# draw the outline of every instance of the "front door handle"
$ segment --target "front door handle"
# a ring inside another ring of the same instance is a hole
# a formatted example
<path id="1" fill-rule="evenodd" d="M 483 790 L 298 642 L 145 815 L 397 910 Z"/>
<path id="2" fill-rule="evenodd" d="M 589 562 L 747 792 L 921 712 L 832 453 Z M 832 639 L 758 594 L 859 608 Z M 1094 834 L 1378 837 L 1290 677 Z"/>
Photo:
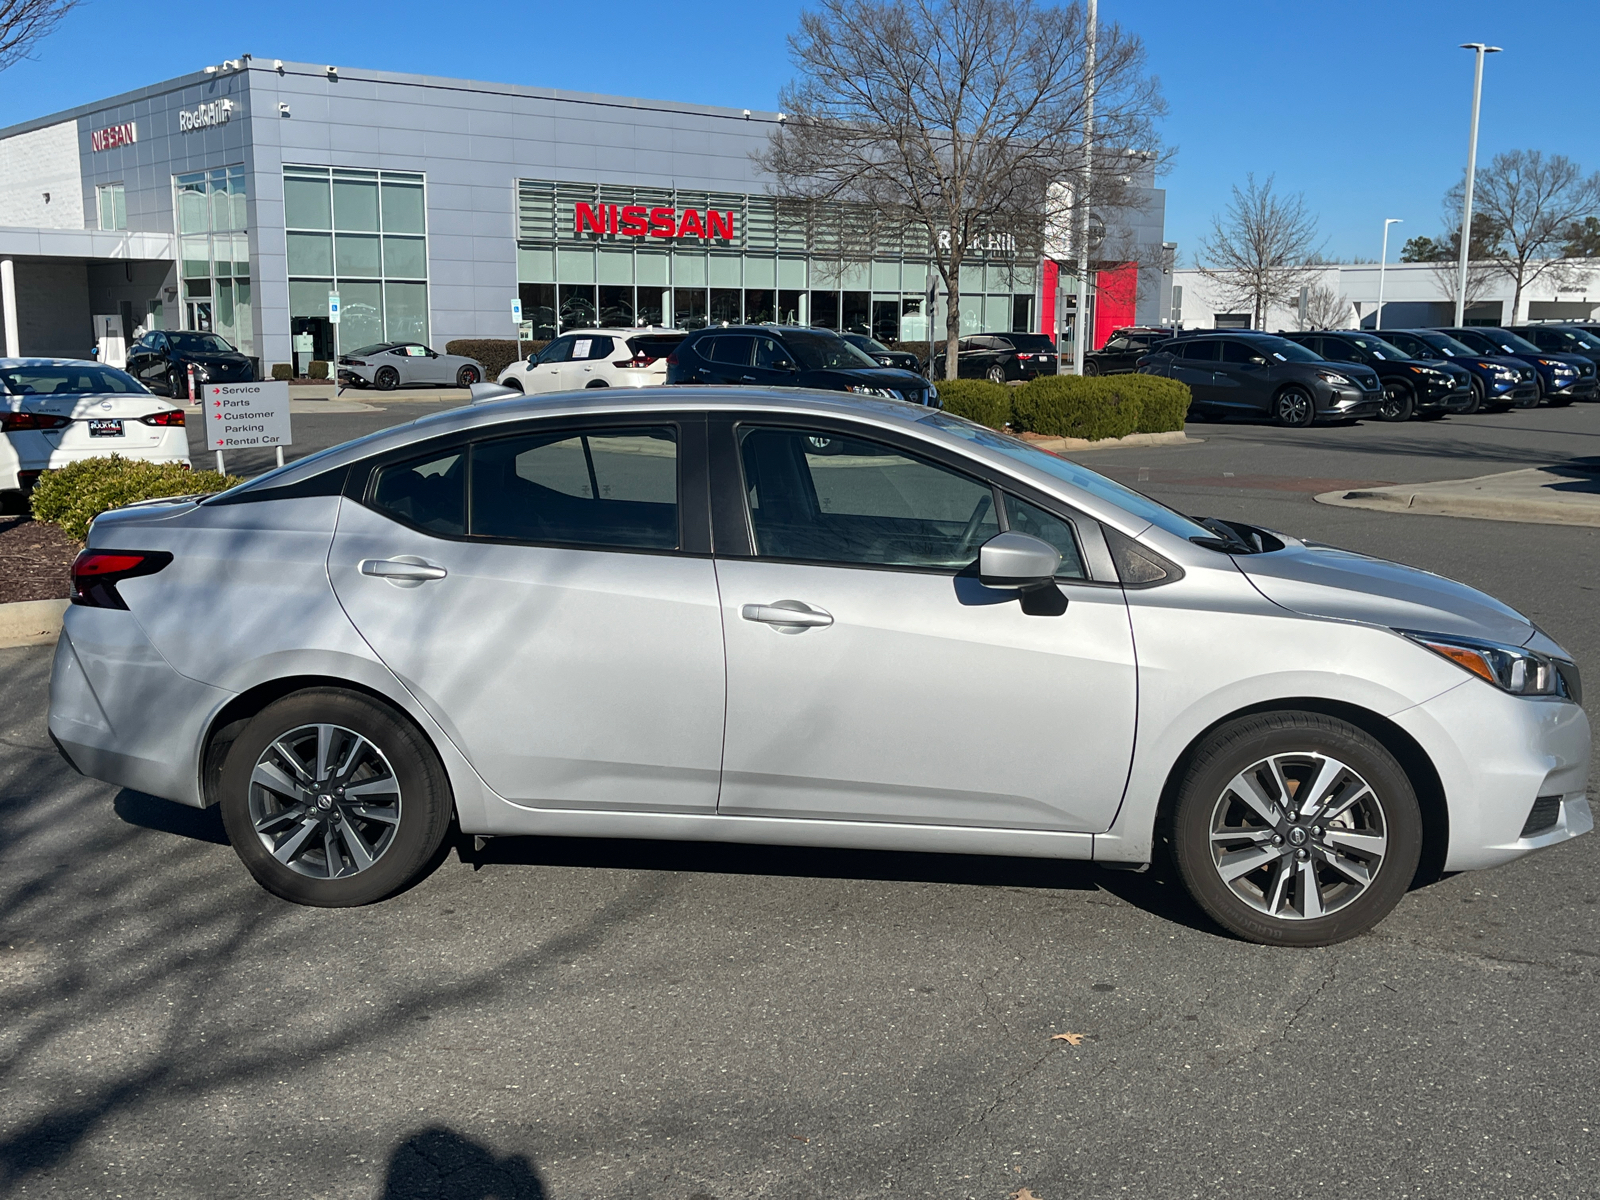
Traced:
<path id="1" fill-rule="evenodd" d="M 794 600 L 781 600 L 770 604 L 745 604 L 740 611 L 744 620 L 772 625 L 776 631 L 784 633 L 799 633 L 808 628 L 831 626 L 834 618 L 825 611 Z"/>
<path id="2" fill-rule="evenodd" d="M 756 383 L 757 381 L 756 377 L 749 375 L 741 376 L 741 382 L 746 383 Z"/>
<path id="3" fill-rule="evenodd" d="M 427 562 L 414 556 L 400 556 L 389 560 L 368 559 L 360 563 L 359 570 L 364 575 L 385 579 L 396 586 L 405 587 L 416 587 L 427 581 L 445 578 L 449 572 L 444 568 Z"/>

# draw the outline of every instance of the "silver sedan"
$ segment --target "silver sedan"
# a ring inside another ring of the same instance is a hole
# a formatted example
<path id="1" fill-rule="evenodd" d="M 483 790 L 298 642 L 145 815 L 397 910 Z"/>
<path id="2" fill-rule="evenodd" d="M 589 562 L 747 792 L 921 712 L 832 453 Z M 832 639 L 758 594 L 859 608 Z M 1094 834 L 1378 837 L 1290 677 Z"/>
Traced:
<path id="1" fill-rule="evenodd" d="M 210 499 L 141 504 L 95 521 L 55 657 L 49 730 L 85 774 L 194 806 L 218 804 L 233 847 L 264 888 L 299 903 L 342 907 L 383 899 L 428 869 L 454 821 L 462 834 L 607 836 L 1037 856 L 1129 867 L 1165 863 L 1220 926 L 1260 943 L 1318 946 L 1354 936 L 1382 919 L 1420 876 L 1496 865 L 1588 832 L 1589 730 L 1571 657 L 1520 614 L 1482 593 L 1431 574 L 1234 522 L 1187 517 L 1075 464 L 937 410 L 809 393 L 683 388 L 651 393 L 590 392 L 477 405 L 326 450 Z"/>
<path id="2" fill-rule="evenodd" d="M 381 390 L 423 385 L 447 386 L 467 388 L 485 379 L 483 367 L 477 360 L 464 356 L 439 353 L 420 343 L 388 342 L 363 347 L 340 357 L 338 361 L 338 382 L 346 385 L 375 387 Z"/>

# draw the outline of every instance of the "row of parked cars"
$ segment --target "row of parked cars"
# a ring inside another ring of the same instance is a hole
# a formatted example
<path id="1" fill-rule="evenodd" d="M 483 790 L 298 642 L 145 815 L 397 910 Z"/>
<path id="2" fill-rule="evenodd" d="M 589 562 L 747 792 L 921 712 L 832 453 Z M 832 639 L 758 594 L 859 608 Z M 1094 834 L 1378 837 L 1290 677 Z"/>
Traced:
<path id="1" fill-rule="evenodd" d="M 1377 418 L 1388 421 L 1547 404 L 1553 408 L 1600 397 L 1600 325 L 1552 324 L 1513 327 L 1455 327 L 1383 331 L 1331 330 L 1269 334 L 1252 330 L 1120 330 L 1102 350 L 1087 356 L 1086 373 L 1100 374 L 1134 371 L 1177 379 L 1189 385 L 1193 394 L 1191 413 L 1201 419 L 1267 415 L 1281 425 L 1306 425 L 1317 419 Z"/>

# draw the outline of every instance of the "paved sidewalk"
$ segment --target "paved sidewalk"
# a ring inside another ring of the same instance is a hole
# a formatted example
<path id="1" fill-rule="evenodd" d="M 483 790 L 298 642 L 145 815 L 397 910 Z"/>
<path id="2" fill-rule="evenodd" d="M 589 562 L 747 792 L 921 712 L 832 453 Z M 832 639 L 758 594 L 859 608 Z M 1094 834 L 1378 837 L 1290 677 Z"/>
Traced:
<path id="1" fill-rule="evenodd" d="M 1600 459 L 1581 459 L 1565 464 L 1505 472 L 1471 478 L 1320 493 L 1314 499 L 1325 504 L 1385 511 L 1531 523 L 1600 527 Z"/>

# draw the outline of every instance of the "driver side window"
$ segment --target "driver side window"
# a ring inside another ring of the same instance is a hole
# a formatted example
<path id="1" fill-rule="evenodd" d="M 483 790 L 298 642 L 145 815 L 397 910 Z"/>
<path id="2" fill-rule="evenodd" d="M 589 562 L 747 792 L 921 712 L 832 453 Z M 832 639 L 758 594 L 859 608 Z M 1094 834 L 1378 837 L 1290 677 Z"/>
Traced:
<path id="1" fill-rule="evenodd" d="M 549 344 L 539 356 L 538 365 L 547 365 L 569 361 L 576 338 L 570 337 L 562 337 Z"/>

